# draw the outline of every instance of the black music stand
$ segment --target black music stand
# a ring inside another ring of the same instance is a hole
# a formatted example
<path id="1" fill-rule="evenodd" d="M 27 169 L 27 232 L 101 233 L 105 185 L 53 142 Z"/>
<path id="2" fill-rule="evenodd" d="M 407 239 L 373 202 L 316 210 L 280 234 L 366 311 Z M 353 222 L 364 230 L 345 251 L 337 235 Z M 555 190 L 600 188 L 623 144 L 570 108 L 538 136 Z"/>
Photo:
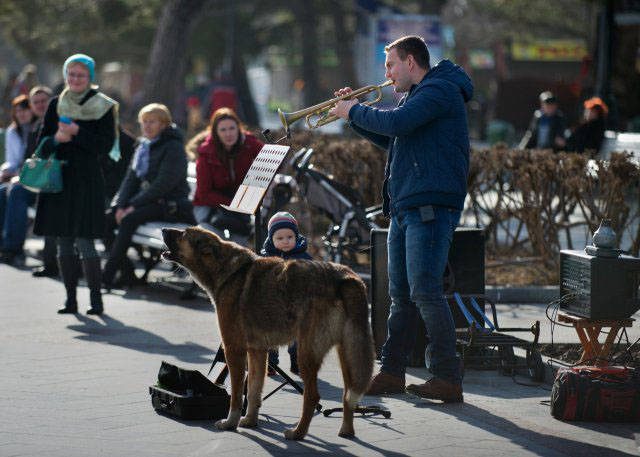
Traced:
<path id="1" fill-rule="evenodd" d="M 292 386 L 297 391 L 302 395 L 304 391 L 302 387 L 294 380 L 289 376 L 276 364 L 269 362 L 268 365 L 281 376 L 284 380 L 281 384 L 270 392 L 270 393 L 263 397 L 264 401 L 288 384 Z M 229 371 L 226 362 L 222 345 L 220 345 L 213 360 L 207 376 L 209 376 L 216 363 L 220 362 L 225 364 L 223 368 L 214 381 L 215 384 L 224 384 Z M 246 392 L 246 384 L 245 382 L 244 393 L 245 397 L 243 403 L 243 411 L 245 411 L 247 403 Z M 317 411 L 321 411 L 322 407 L 319 402 L 315 407 Z M 326 411 L 324 416 L 327 416 Z"/>

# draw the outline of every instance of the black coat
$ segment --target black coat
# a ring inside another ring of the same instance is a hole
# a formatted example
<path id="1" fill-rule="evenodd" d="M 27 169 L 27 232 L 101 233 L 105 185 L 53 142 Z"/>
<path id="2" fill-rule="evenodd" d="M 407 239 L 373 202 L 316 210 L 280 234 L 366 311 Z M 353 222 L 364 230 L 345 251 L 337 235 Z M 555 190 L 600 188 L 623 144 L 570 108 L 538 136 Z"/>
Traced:
<path id="1" fill-rule="evenodd" d="M 582 153 L 586 150 L 592 150 L 598 152 L 604 139 L 605 129 L 605 124 L 604 119 L 599 118 L 580 124 L 567 140 L 566 150 Z"/>
<path id="2" fill-rule="evenodd" d="M 45 117 L 41 138 L 52 137 L 44 144 L 42 155 L 47 156 L 55 151 L 58 158 L 67 162 L 63 167 L 63 190 L 59 193 L 41 193 L 38 198 L 37 211 L 33 232 L 38 235 L 88 238 L 93 239 L 100 238 L 104 235 L 105 219 L 105 187 L 99 157 L 108 154 L 112 147 L 115 139 L 115 133 L 113 109 L 109 110 L 101 119 L 88 121 L 75 120 L 79 127 L 78 134 L 69 142 L 54 146 L 53 138 L 58 127 L 57 105 L 58 97 L 51 99 Z M 86 99 L 97 92 L 91 91 Z"/>
<path id="3" fill-rule="evenodd" d="M 179 204 L 189 203 L 188 197 L 190 189 L 187 180 L 187 168 L 188 162 L 183 143 L 183 138 L 177 128 L 170 126 L 163 130 L 158 140 L 150 146 L 148 173 L 142 179 L 138 177 L 130 165 L 116 197 L 113 206 L 124 208 L 129 206 L 138 207 L 153 203 L 174 201 Z"/>

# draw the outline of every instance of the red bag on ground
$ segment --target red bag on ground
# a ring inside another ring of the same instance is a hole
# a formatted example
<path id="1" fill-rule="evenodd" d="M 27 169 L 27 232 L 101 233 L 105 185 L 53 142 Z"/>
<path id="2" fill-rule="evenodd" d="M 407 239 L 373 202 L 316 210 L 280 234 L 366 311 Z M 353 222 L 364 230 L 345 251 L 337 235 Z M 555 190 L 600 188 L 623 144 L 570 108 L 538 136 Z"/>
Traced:
<path id="1" fill-rule="evenodd" d="M 551 413 L 556 419 L 570 421 L 625 422 L 640 422 L 640 373 L 633 368 L 613 367 L 578 366 L 570 368 L 562 368 L 557 373 L 551 393 Z"/>

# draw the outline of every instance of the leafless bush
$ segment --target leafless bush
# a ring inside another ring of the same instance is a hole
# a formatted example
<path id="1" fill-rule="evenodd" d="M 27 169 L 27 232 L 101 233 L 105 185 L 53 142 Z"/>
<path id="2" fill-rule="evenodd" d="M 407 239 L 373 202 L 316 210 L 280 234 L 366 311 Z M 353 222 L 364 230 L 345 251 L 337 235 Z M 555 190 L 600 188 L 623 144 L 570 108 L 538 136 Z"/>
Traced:
<path id="1" fill-rule="evenodd" d="M 580 228 L 592 234 L 603 218 L 609 218 L 623 248 L 637 256 L 640 249 L 640 215 L 638 207 L 640 196 L 640 170 L 627 154 L 612 154 L 610 161 L 591 160 L 585 155 L 537 150 L 512 150 L 501 144 L 489 149 L 472 151 L 468 184 L 468 196 L 463 217 L 465 225 L 485 226 L 487 258 L 512 262 L 516 256 L 537 265 L 536 280 L 557 283 L 560 246 L 579 249 L 584 248 L 584 240 L 572 240 L 572 229 Z M 333 176 L 337 181 L 358 191 L 368 206 L 380 203 L 386 153 L 364 140 L 306 132 L 294 135 L 293 150 L 298 150 L 301 146 L 314 148 L 314 166 Z"/>

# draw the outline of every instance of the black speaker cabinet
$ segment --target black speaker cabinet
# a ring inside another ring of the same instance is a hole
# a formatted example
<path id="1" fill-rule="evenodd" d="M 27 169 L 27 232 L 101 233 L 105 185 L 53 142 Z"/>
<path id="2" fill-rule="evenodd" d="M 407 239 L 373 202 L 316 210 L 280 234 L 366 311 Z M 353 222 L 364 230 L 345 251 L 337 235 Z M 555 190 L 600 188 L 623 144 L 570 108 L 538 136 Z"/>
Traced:
<path id="1" fill-rule="evenodd" d="M 485 274 L 484 270 L 485 250 L 485 240 L 483 228 L 458 227 L 455 232 L 449 254 L 449 263 L 444 279 L 445 293 L 449 294 L 455 292 L 462 294 L 484 295 L 485 291 Z M 387 251 L 387 229 L 374 229 L 371 233 L 371 273 L 372 327 L 376 350 L 378 358 L 387 335 L 387 321 L 390 305 L 390 300 L 388 292 Z M 422 319 L 417 319 L 417 337 L 413 352 L 409 362 L 410 366 L 424 366 L 424 350 L 426 345 L 425 330 Z M 450 303 L 456 328 L 468 328 L 469 324 L 452 299 Z M 483 323 L 481 316 L 475 316 L 479 323 Z M 481 307 L 483 302 L 479 301 Z"/>

